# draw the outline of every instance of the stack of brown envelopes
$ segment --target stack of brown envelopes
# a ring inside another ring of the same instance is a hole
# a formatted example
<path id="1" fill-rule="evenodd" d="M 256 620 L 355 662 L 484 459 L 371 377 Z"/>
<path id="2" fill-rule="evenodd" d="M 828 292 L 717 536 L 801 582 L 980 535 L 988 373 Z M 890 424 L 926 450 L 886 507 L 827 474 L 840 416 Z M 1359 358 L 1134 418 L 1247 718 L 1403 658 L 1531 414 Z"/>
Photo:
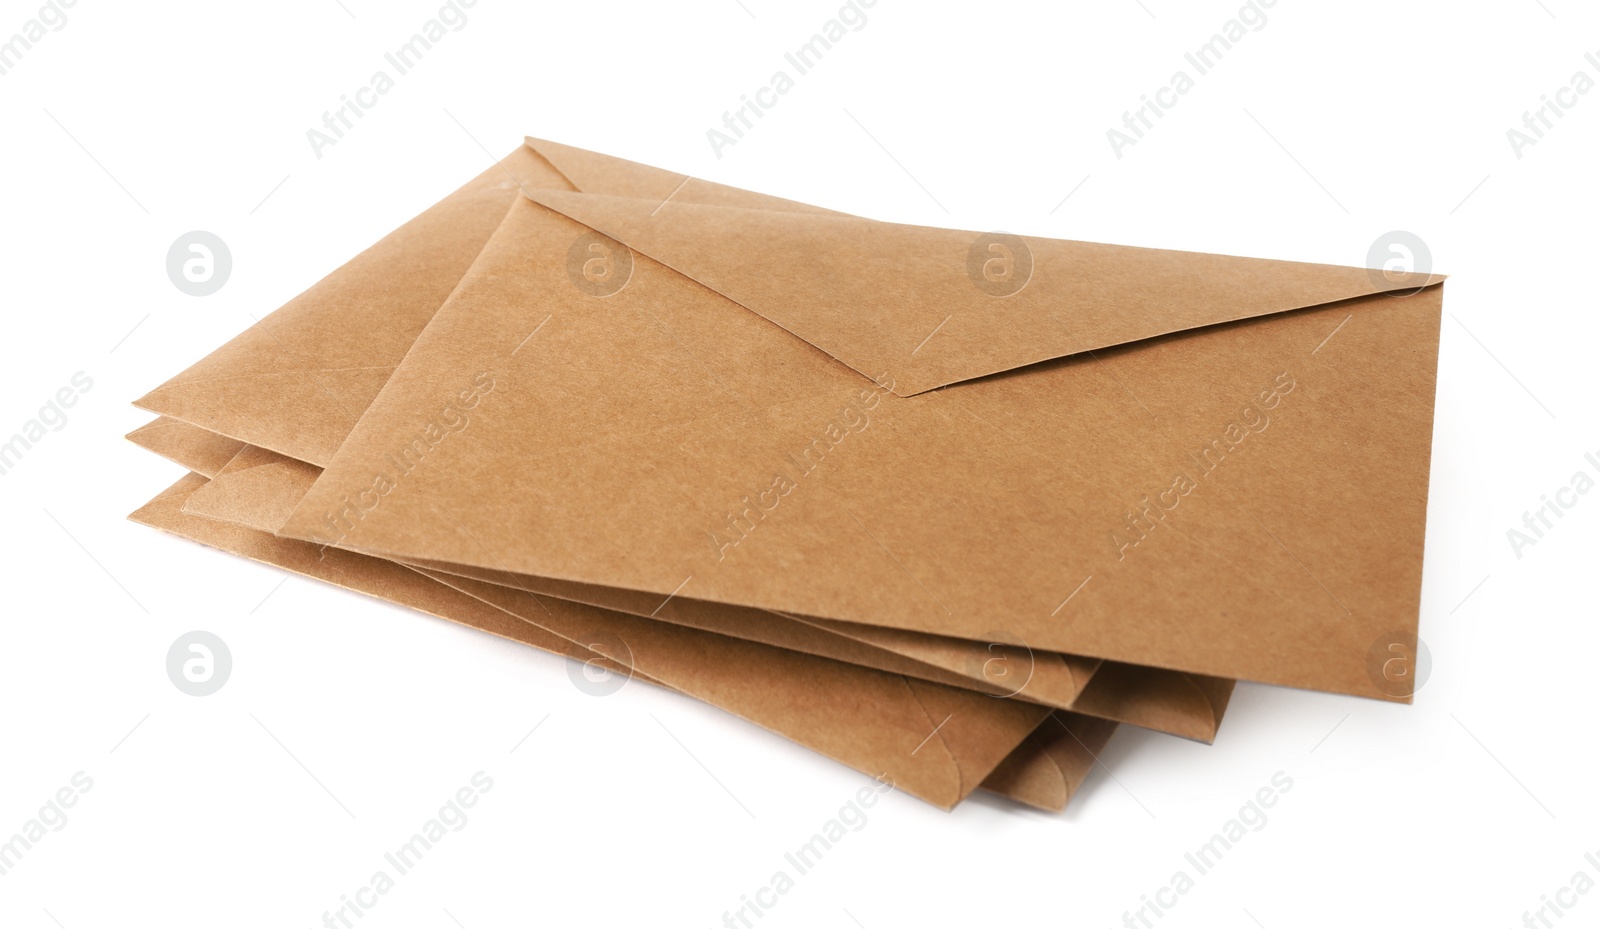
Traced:
<path id="1" fill-rule="evenodd" d="M 702 699 L 946 809 L 981 787 L 1041 808 L 1063 808 L 1119 722 L 1211 742 L 1237 679 L 1408 702 L 1414 666 L 1442 287 L 1441 277 L 898 225 L 859 218 L 534 139 L 137 403 L 160 417 L 129 437 L 193 471 L 133 515 L 145 524 Z"/>

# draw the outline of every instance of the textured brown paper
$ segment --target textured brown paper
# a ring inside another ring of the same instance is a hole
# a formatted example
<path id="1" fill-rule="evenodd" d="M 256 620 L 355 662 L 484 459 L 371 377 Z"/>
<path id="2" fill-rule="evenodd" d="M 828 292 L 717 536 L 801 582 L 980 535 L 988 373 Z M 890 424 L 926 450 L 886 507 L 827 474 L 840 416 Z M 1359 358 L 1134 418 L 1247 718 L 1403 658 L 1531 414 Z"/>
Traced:
<path id="1" fill-rule="evenodd" d="M 1010 689 L 983 689 L 971 678 L 941 672 L 937 664 L 921 663 L 791 621 L 760 622 L 778 617 L 732 616 L 716 623 L 717 610 L 684 611 L 669 622 L 925 680 L 977 690 L 996 696 L 1016 696 L 1034 702 L 1209 742 L 1214 738 L 1232 691 L 1232 682 L 1111 662 L 1058 705 L 1026 687 L 1049 654 L 1032 655 L 1023 649 L 994 649 L 988 658 L 995 682 L 1014 681 Z M 189 513 L 270 532 L 277 528 L 318 476 L 318 468 L 248 445 L 214 479 L 188 496 L 184 508 Z M 613 605 L 628 598 L 575 596 L 561 584 L 532 578 L 526 588 L 515 584 L 492 585 L 445 572 L 425 571 L 432 578 L 537 623 L 540 619 L 537 597 L 558 597 L 656 620 L 647 606 Z M 689 643 L 695 634 L 684 629 Z"/>
<path id="2" fill-rule="evenodd" d="M 1020 684 L 1007 690 L 1001 678 L 993 687 L 981 679 L 982 666 L 966 670 L 957 662 L 972 650 L 968 642 L 942 655 L 926 636 L 913 636 L 897 652 L 796 620 L 715 604 L 661 605 L 660 598 L 539 578 L 474 578 L 470 572 L 440 570 L 438 566 L 420 563 L 413 566 L 439 571 L 441 582 L 472 579 L 545 596 L 552 596 L 867 666 L 1002 696 L 1023 688 Z M 320 474 L 320 468 L 247 445 L 212 481 L 189 497 L 186 511 L 271 532 L 280 527 Z M 983 657 L 986 662 L 1000 655 L 1000 664 L 1026 665 L 1030 695 L 1039 703 L 1070 710 L 1101 663 L 1047 654 L 1031 656 L 1024 651 L 1014 656 L 997 651 Z M 926 661 L 905 657 L 904 653 L 921 648 L 930 655 Z M 1213 721 L 1190 723 L 1184 734 L 1197 727 Z"/>
<path id="3" fill-rule="evenodd" d="M 519 201 L 282 532 L 394 558 L 429 560 L 975 640 L 1009 637 L 1032 647 L 1199 673 L 1380 697 L 1368 654 L 1396 634 L 1416 635 L 1441 288 L 1426 275 L 1393 281 L 1363 269 L 1032 240 L 1032 275 L 1015 306 L 981 291 L 967 273 L 969 234 L 818 215 L 539 191 L 535 196 L 585 221 Z M 627 287 L 601 298 L 575 287 L 565 256 L 595 225 L 636 249 Z M 931 349 L 951 326 L 952 347 Z"/>
<path id="4" fill-rule="evenodd" d="M 815 212 L 820 208 L 716 184 L 550 142 L 531 139 L 476 178 L 407 223 L 214 352 L 137 401 L 138 407 L 321 466 L 331 457 L 446 297 L 450 294 L 523 189 L 574 189 L 638 197 L 675 197 L 684 201 Z"/>
<path id="5" fill-rule="evenodd" d="M 394 563 L 278 538 L 262 532 L 185 513 L 182 504 L 206 479 L 190 474 L 131 516 L 137 522 L 305 575 L 318 578 L 583 661 L 601 654 L 603 666 L 622 669 L 711 703 L 870 775 L 887 775 L 902 790 L 946 809 L 953 807 L 1051 714 L 1047 709 L 907 679 L 720 636 L 703 634 L 696 650 L 672 654 L 653 648 L 649 665 L 639 658 L 661 625 L 558 600 L 546 600 L 540 628 Z M 1042 754 L 1032 747 L 1011 765 L 1033 770 L 1026 778 L 1008 774 L 1000 789 L 1034 805 L 1049 806 L 1053 791 L 1036 782 L 1055 783 Z M 632 658 L 604 654 L 618 639 L 636 647 Z M 1063 766 L 1058 781 L 1070 793 L 1082 779 Z M 586 650 L 573 640 L 585 635 L 598 641 Z M 552 623 L 570 631 L 564 636 L 545 631 Z M 1073 724 L 1098 733 L 1092 724 L 1078 718 Z M 804 687 L 773 686 L 786 681 L 806 682 Z"/>
<path id="6" fill-rule="evenodd" d="M 203 430 L 189 423 L 162 416 L 130 433 L 125 437 L 135 444 L 208 478 L 213 478 L 246 447 L 242 442 Z"/>
<path id="7" fill-rule="evenodd" d="M 1038 808 L 1053 811 L 1062 811 L 1091 771 L 1115 727 L 1115 723 L 1071 713 L 1058 712 L 1038 727 L 1023 744 L 1003 761 L 983 784 L 985 788 Z"/>
<path id="8" fill-rule="evenodd" d="M 189 418 L 270 447 L 293 448 L 307 462 L 329 456 L 348 430 L 350 410 L 362 409 L 431 311 L 425 305 L 460 277 L 462 257 L 481 246 L 490 214 L 503 214 L 519 186 L 579 183 L 586 189 L 674 198 L 675 202 L 752 206 L 796 212 L 827 213 L 813 207 L 722 186 L 550 142 L 529 139 L 529 145 L 379 243 L 251 329 L 140 401 L 143 407 Z M 916 676 L 999 694 L 1015 693 L 1055 707 L 1072 707 L 1101 662 L 1034 649 L 1017 642 L 984 643 L 804 617 L 784 617 L 683 597 L 663 601 L 653 594 L 540 578 L 505 579 L 502 573 L 467 566 L 421 562 L 444 571 L 723 632 L 741 625 L 745 637 L 793 648 L 796 635 L 811 643 L 810 653 L 836 657 L 877 656 L 868 665 L 894 671 L 934 668 Z M 1103 688 L 1107 693 L 1182 696 L 1188 705 L 1140 700 L 1112 702 L 1091 693 L 1090 698 L 1100 715 L 1208 741 L 1214 738 L 1223 705 L 1210 696 L 1232 684 L 1205 680 L 1199 690 L 1166 671 L 1116 664 L 1101 670 L 1113 678 Z M 395 279 L 418 277 L 415 288 L 394 287 Z M 300 392 L 274 396 L 292 382 Z M 387 283 L 369 292 L 361 289 L 374 281 Z M 387 327 L 383 338 L 370 337 L 377 327 Z"/>

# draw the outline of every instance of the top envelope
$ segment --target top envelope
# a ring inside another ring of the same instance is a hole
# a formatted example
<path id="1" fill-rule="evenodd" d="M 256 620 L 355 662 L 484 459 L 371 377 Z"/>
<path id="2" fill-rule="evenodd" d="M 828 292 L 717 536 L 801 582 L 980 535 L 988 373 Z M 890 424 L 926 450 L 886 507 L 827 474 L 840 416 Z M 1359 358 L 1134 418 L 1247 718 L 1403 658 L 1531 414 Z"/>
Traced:
<path id="1" fill-rule="evenodd" d="M 1379 669 L 1415 642 L 1442 286 L 1431 276 L 895 225 L 846 216 L 532 189 L 511 211 L 282 532 L 389 557 L 440 561 L 986 641 L 997 641 L 1200 673 L 1380 697 L 1402 696 Z"/>

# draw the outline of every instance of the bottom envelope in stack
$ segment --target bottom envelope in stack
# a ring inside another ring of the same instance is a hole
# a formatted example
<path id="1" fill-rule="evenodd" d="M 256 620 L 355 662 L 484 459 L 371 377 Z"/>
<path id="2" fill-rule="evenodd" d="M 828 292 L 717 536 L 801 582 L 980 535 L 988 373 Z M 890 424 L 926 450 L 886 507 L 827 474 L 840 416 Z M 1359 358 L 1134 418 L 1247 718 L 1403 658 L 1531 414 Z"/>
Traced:
<path id="1" fill-rule="evenodd" d="M 1090 771 L 1117 723 L 1001 700 L 704 632 L 699 651 L 684 656 L 693 666 L 634 666 L 616 661 L 396 563 L 272 536 L 257 530 L 184 513 L 184 502 L 207 482 L 203 475 L 189 474 L 132 515 L 135 521 L 191 540 L 377 597 L 576 660 L 695 696 L 939 806 L 949 809 L 978 786 L 1042 809 L 1062 810 Z M 552 610 L 579 618 L 584 611 L 604 612 L 563 601 L 547 601 Z M 649 621 L 617 617 L 636 626 Z"/>

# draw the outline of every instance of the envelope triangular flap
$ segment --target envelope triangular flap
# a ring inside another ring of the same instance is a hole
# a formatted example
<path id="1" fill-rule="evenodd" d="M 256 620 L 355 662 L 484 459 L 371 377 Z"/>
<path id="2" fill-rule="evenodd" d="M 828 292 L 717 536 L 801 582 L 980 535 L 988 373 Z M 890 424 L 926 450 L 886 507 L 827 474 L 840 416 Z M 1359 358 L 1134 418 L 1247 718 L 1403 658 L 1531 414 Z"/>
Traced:
<path id="1" fill-rule="evenodd" d="M 562 176 L 526 147 L 519 149 L 370 247 L 223 346 L 135 402 L 138 407 L 307 462 L 326 465 L 440 305 L 466 273 L 523 188 L 560 185 Z"/>
<path id="2" fill-rule="evenodd" d="M 1027 238 L 880 222 L 837 214 L 808 214 L 534 190 L 530 197 L 667 265 L 777 324 L 869 378 L 890 380 L 894 394 L 906 396 L 1047 360 L 1205 326 L 1289 311 L 1387 291 L 1415 289 L 1443 278 L 1418 273 L 1388 277 L 1368 269 L 1039 238 Z"/>
<path id="3" fill-rule="evenodd" d="M 611 195 L 643 199 L 663 198 L 684 181 L 686 176 L 660 168 L 641 164 L 542 139 L 526 137 L 524 143 L 564 176 L 577 190 L 594 192 L 603 191 Z"/>
<path id="4" fill-rule="evenodd" d="M 669 201 L 763 210 L 778 210 L 817 214 L 843 215 L 820 207 L 694 178 L 661 168 L 550 141 L 527 137 L 524 143 L 544 159 L 579 191 L 648 201 L 654 207 Z"/>

